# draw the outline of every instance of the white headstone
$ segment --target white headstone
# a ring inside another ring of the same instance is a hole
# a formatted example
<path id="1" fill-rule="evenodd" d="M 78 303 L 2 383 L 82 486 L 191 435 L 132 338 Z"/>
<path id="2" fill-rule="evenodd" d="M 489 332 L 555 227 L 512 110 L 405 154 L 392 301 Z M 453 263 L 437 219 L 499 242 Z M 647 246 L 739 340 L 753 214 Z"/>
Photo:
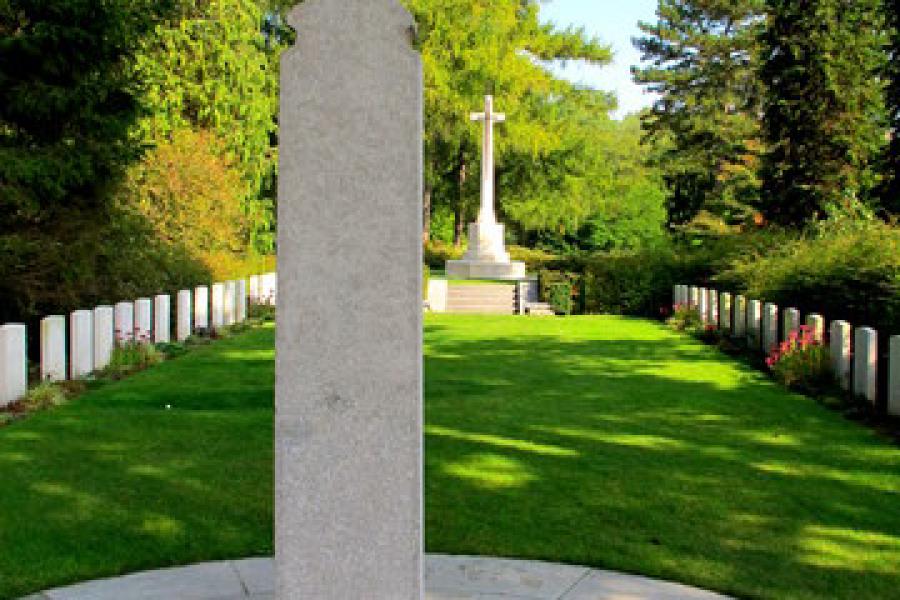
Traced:
<path id="1" fill-rule="evenodd" d="M 108 366 L 110 363 L 115 345 L 114 307 L 110 306 L 99 306 L 94 309 L 93 314 L 93 371 L 100 371 Z"/>
<path id="2" fill-rule="evenodd" d="M 135 301 L 135 341 L 144 344 L 148 344 L 152 342 L 153 336 L 153 324 L 152 313 L 153 301 L 148 298 L 142 298 Z"/>
<path id="3" fill-rule="evenodd" d="M 79 310 L 70 314 L 70 375 L 73 380 L 87 378 L 93 371 L 94 358 L 93 349 L 93 315 L 91 311 L 85 310 Z"/>
<path id="4" fill-rule="evenodd" d="M 273 306 L 277 305 L 278 278 L 276 273 L 267 273 L 262 276 L 261 281 L 261 292 L 262 294 L 261 303 L 266 305 Z"/>
<path id="5" fill-rule="evenodd" d="M 757 350 L 762 349 L 763 345 L 762 331 L 762 301 L 750 299 L 748 303 L 747 316 L 747 335 L 748 345 L 752 348 Z"/>
<path id="6" fill-rule="evenodd" d="M 134 341 L 135 332 L 134 311 L 134 304 L 131 302 L 120 302 L 115 305 L 115 336 L 116 342 L 122 344 Z"/>
<path id="7" fill-rule="evenodd" d="M 801 315 L 799 310 L 795 308 L 789 308 L 784 311 L 782 339 L 786 340 L 790 339 L 791 333 L 794 332 L 799 336 L 801 323 Z"/>
<path id="8" fill-rule="evenodd" d="M 900 416 L 900 336 L 893 336 L 890 341 L 890 363 L 889 380 L 888 384 L 889 388 L 888 413 L 894 416 Z"/>
<path id="9" fill-rule="evenodd" d="M 854 394 L 863 397 L 874 405 L 877 401 L 878 379 L 878 333 L 873 329 L 864 327 L 856 329 L 854 347 Z"/>
<path id="10" fill-rule="evenodd" d="M 246 279 L 241 279 L 236 281 L 236 321 L 239 323 L 246 321 L 248 316 L 248 296 L 247 283 Z"/>
<path id="11" fill-rule="evenodd" d="M 237 286 L 235 281 L 226 281 L 224 289 L 224 325 L 229 326 L 234 325 L 236 321 L 236 308 Z"/>
<path id="12" fill-rule="evenodd" d="M 183 342 L 189 338 L 192 334 L 192 316 L 193 312 L 192 299 L 192 294 L 190 290 L 180 290 L 177 295 L 177 321 L 176 334 L 178 342 Z"/>
<path id="13" fill-rule="evenodd" d="M 834 321 L 831 325 L 830 336 L 831 356 L 833 371 L 842 388 L 850 391 L 851 349 L 852 326 L 845 321 Z"/>
<path id="14" fill-rule="evenodd" d="M 210 327 L 210 315 L 209 311 L 210 307 L 209 288 L 206 286 L 197 286 L 194 291 L 194 327 L 198 330 L 208 330 Z"/>
<path id="15" fill-rule="evenodd" d="M 719 327 L 723 334 L 730 334 L 732 330 L 732 297 L 730 293 L 724 292 L 719 295 Z"/>
<path id="16" fill-rule="evenodd" d="M 297 47 L 283 55 L 279 189 L 279 299 L 276 434 L 276 505 L 275 538 L 278 600 L 422 600 L 422 299 L 422 86 L 420 58 L 412 46 L 414 21 L 397 0 L 329 0 L 303 3 L 289 19 L 298 28 Z"/>
<path id="17" fill-rule="evenodd" d="M 690 307 L 695 309 L 699 308 L 700 304 L 700 289 L 692 285 L 689 289 L 689 303 Z"/>
<path id="18" fill-rule="evenodd" d="M 672 302 L 672 306 L 673 312 L 677 308 L 679 304 L 680 294 L 680 285 L 674 285 L 673 288 Z"/>
<path id="19" fill-rule="evenodd" d="M 734 325 L 733 335 L 737 338 L 742 338 L 746 337 L 747 329 L 747 302 L 746 297 L 742 295 L 735 296 L 734 305 L 734 317 L 733 321 Z"/>
<path id="20" fill-rule="evenodd" d="M 765 353 L 770 354 L 779 344 L 779 310 L 778 306 L 772 303 L 766 303 L 763 310 L 763 349 Z"/>
<path id="21" fill-rule="evenodd" d="M 249 298 L 251 305 L 255 305 L 260 303 L 260 276 L 254 275 L 249 278 Z"/>
<path id="22" fill-rule="evenodd" d="M 699 288 L 699 299 L 698 310 L 700 314 L 700 317 L 704 324 L 708 323 L 709 307 L 709 294 L 707 288 Z"/>
<path id="23" fill-rule="evenodd" d="M 154 305 L 154 343 L 159 344 L 167 344 L 171 342 L 171 299 L 169 295 L 156 295 Z"/>
<path id="24" fill-rule="evenodd" d="M 449 282 L 445 279 L 429 279 L 428 286 L 428 302 L 431 311 L 437 313 L 447 313 L 449 290 Z"/>
<path id="25" fill-rule="evenodd" d="M 218 330 L 225 326 L 225 284 L 221 283 L 217 283 L 212 286 L 212 329 Z"/>
<path id="26" fill-rule="evenodd" d="M 718 326 L 719 308 L 719 298 L 717 290 L 713 289 L 709 289 L 707 292 L 708 296 L 707 305 L 707 316 L 706 321 L 708 324 Z"/>
<path id="27" fill-rule="evenodd" d="M 25 324 L 5 324 L 0 327 L 0 409 L 17 401 L 26 395 L 28 390 L 27 330 Z"/>
<path id="28" fill-rule="evenodd" d="M 41 321 L 41 340 L 41 380 L 64 381 L 68 378 L 66 341 L 66 319 L 62 316 L 48 316 Z"/>
<path id="29" fill-rule="evenodd" d="M 825 321 L 823 316 L 815 313 L 808 315 L 806 323 L 809 328 L 810 328 L 811 334 L 814 340 L 820 343 L 824 342 L 824 335 Z"/>

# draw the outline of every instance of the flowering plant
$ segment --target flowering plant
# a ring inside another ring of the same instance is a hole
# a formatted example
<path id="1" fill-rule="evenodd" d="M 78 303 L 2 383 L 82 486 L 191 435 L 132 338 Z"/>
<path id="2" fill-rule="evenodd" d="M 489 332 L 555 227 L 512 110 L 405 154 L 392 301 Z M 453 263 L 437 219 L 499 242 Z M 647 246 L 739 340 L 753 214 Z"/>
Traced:
<path id="1" fill-rule="evenodd" d="M 799 331 L 792 331 L 787 340 L 772 348 L 766 362 L 776 380 L 787 386 L 807 393 L 818 394 L 833 386 L 834 379 L 828 346 L 823 340 L 814 335 L 812 328 L 803 325 Z"/>
<path id="2" fill-rule="evenodd" d="M 687 304 L 676 304 L 672 315 L 667 322 L 670 327 L 678 331 L 695 331 L 700 329 L 703 325 L 702 318 L 698 309 Z"/>

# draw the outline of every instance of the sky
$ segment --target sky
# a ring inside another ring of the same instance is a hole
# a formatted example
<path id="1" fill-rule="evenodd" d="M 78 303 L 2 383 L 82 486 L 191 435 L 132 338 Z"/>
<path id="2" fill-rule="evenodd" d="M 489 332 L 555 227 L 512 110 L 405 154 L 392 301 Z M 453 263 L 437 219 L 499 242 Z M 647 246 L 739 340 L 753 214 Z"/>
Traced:
<path id="1" fill-rule="evenodd" d="M 553 67 L 567 79 L 599 89 L 616 92 L 620 109 L 615 113 L 616 119 L 652 104 L 653 96 L 645 94 L 640 86 L 634 84 L 630 70 L 631 66 L 640 63 L 640 53 L 632 46 L 631 39 L 640 34 L 637 25 L 638 20 L 654 21 L 657 0 L 547 0 L 541 8 L 541 19 L 565 27 L 571 25 L 585 28 L 588 34 L 597 36 L 606 44 L 611 45 L 614 55 L 613 64 L 603 68 L 594 67 L 578 62 L 571 62 L 564 66 Z"/>

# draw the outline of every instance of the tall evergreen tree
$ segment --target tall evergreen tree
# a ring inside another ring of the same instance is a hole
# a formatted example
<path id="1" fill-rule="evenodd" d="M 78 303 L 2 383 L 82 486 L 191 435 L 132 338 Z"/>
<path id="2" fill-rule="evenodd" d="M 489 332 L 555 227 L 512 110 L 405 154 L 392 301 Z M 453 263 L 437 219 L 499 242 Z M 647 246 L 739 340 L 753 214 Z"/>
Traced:
<path id="1" fill-rule="evenodd" d="M 644 119 L 644 130 L 657 150 L 655 157 L 663 172 L 669 191 L 669 220 L 674 224 L 689 223 L 702 212 L 727 223 L 744 222 L 749 216 L 758 191 L 757 165 L 759 152 L 761 88 L 756 68 L 758 63 L 758 35 L 764 11 L 764 0 L 659 0 L 656 22 L 639 23 L 644 36 L 633 41 L 650 66 L 634 69 L 635 80 L 660 96 Z"/>
<path id="2" fill-rule="evenodd" d="M 884 19 L 881 0 L 767 0 L 768 16 L 763 37 L 765 56 L 762 74 L 767 91 L 765 106 L 765 134 L 768 150 L 764 161 L 762 207 L 764 214 L 775 223 L 798 226 L 865 199 L 877 186 L 875 163 L 885 141 L 884 89 L 882 78 L 884 63 Z"/>

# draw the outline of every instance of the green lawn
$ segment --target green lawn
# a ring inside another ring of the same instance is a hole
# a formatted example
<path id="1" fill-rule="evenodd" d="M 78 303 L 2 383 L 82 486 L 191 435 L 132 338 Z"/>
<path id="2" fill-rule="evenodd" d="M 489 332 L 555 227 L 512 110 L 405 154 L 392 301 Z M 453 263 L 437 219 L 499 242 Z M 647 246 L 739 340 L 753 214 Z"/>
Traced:
<path id="1" fill-rule="evenodd" d="M 802 397 L 786 394 L 757 373 L 655 323 L 611 317 L 555 319 L 443 316 L 426 319 L 426 532 L 428 551 L 500 555 L 555 560 L 649 574 L 752 598 L 895 598 L 900 587 L 900 449 Z M 271 505 L 273 330 L 266 328 L 205 348 L 123 382 L 106 386 L 67 406 L 0 430 L 0 599 L 81 579 L 164 565 L 271 552 Z"/>

